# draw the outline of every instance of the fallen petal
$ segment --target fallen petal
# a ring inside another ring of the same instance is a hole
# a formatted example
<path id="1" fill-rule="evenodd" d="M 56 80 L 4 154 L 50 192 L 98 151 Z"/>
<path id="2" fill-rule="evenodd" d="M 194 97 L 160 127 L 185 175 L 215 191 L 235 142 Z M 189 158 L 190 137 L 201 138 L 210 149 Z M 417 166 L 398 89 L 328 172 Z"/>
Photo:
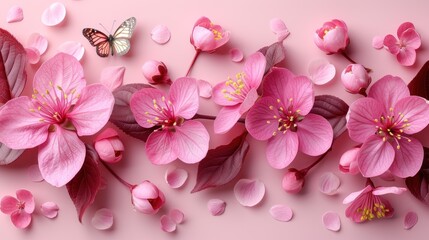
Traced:
<path id="1" fill-rule="evenodd" d="M 27 41 L 28 48 L 29 47 L 35 48 L 39 51 L 40 55 L 42 55 L 46 52 L 48 45 L 48 41 L 45 37 L 38 33 L 35 33 L 31 34 Z"/>
<path id="2" fill-rule="evenodd" d="M 169 217 L 170 216 L 164 215 L 160 218 L 161 225 L 161 229 L 166 232 L 173 232 L 175 231 L 177 226 L 174 220 Z"/>
<path id="3" fill-rule="evenodd" d="M 183 223 L 184 219 L 184 213 L 181 211 L 177 209 L 173 209 L 169 212 L 169 217 L 177 224 L 179 224 Z"/>
<path id="4" fill-rule="evenodd" d="M 205 98 L 211 98 L 212 94 L 212 85 L 208 82 L 204 80 L 198 80 L 197 82 L 198 86 L 199 96 Z"/>
<path id="5" fill-rule="evenodd" d="M 235 184 L 234 189 L 234 193 L 237 200 L 240 204 L 244 206 L 251 207 L 256 205 L 263 199 L 265 192 L 265 188 L 264 184 L 260 181 L 259 180 L 241 179 Z"/>
<path id="6" fill-rule="evenodd" d="M 68 41 L 66 42 L 65 42 L 58 47 L 58 51 L 61 52 L 74 56 L 79 62 L 83 56 L 85 50 L 83 46 L 80 42 Z"/>
<path id="7" fill-rule="evenodd" d="M 170 31 L 166 26 L 162 25 L 157 25 L 159 26 L 156 26 L 152 29 L 151 34 L 152 40 L 159 44 L 163 44 L 167 43 L 170 39 L 171 35 Z"/>
<path id="8" fill-rule="evenodd" d="M 341 183 L 340 184 L 340 179 L 334 174 L 331 172 L 327 172 L 320 177 L 319 190 L 323 193 L 327 195 L 332 195 L 336 193 Z"/>
<path id="9" fill-rule="evenodd" d="M 35 48 L 31 47 L 29 48 L 25 48 L 27 55 L 28 63 L 33 64 L 37 64 L 40 60 L 40 54 L 38 50 Z"/>
<path id="10" fill-rule="evenodd" d="M 411 211 L 407 213 L 404 219 L 404 229 L 408 230 L 412 228 L 416 225 L 418 221 L 418 217 L 417 213 Z"/>
<path id="11" fill-rule="evenodd" d="M 290 33 L 282 19 L 276 18 L 275 18 L 270 21 L 270 28 L 277 36 L 278 42 L 281 42 L 288 37 Z"/>
<path id="12" fill-rule="evenodd" d="M 41 174 L 38 164 L 34 164 L 30 166 L 29 166 L 27 170 L 28 176 L 29 177 L 31 181 L 36 182 L 40 182 L 44 180 Z"/>
<path id="13" fill-rule="evenodd" d="M 220 199 L 210 199 L 208 202 L 207 206 L 212 216 L 218 216 L 223 214 L 225 210 L 226 206 L 226 202 Z"/>
<path id="14" fill-rule="evenodd" d="M 311 62 L 308 68 L 308 72 L 313 83 L 317 85 L 321 85 L 325 84 L 329 82 L 335 77 L 336 71 L 335 66 L 323 59 L 319 59 Z"/>
<path id="15" fill-rule="evenodd" d="M 121 66 L 111 66 L 103 69 L 101 73 L 100 82 L 104 85 L 110 90 L 112 91 L 119 87 L 123 84 L 123 80 L 125 72 L 125 67 Z"/>
<path id="16" fill-rule="evenodd" d="M 234 62 L 241 62 L 243 60 L 244 56 L 242 51 L 236 48 L 234 48 L 230 50 L 231 61 L 232 60 Z"/>
<path id="17" fill-rule="evenodd" d="M 275 205 L 271 207 L 269 211 L 271 215 L 274 219 L 278 221 L 287 222 L 291 220 L 293 216 L 293 212 L 292 209 L 285 205 Z"/>
<path id="18" fill-rule="evenodd" d="M 41 20 L 44 25 L 49 26 L 53 26 L 57 25 L 63 21 L 66 15 L 66 9 L 64 4 L 59 2 L 54 2 L 56 3 L 52 3 L 47 9 L 46 8 L 42 14 Z"/>
<path id="19" fill-rule="evenodd" d="M 46 202 L 41 205 L 41 213 L 46 217 L 52 219 L 56 217 L 57 217 L 59 209 L 58 205 L 56 203 L 52 202 Z"/>
<path id="20" fill-rule="evenodd" d="M 17 6 L 12 6 L 9 10 L 7 14 L 6 20 L 8 23 L 19 22 L 23 20 L 24 18 L 23 11 L 21 7 Z"/>
<path id="21" fill-rule="evenodd" d="M 324 225 L 327 229 L 335 232 L 339 231 L 341 227 L 341 223 L 340 218 L 338 214 L 334 212 L 326 212 L 323 216 L 322 220 Z"/>
<path id="22" fill-rule="evenodd" d="M 100 230 L 106 230 L 112 227 L 113 223 L 113 214 L 111 210 L 106 208 L 101 208 L 103 209 L 99 209 L 94 215 L 91 221 L 92 226 L 97 229 Z"/>
<path id="23" fill-rule="evenodd" d="M 168 185 L 172 188 L 178 188 L 182 186 L 186 181 L 188 177 L 188 173 L 186 170 L 182 169 L 170 169 L 170 167 L 167 171 L 165 175 L 165 179 Z"/>
<path id="24" fill-rule="evenodd" d="M 375 36 L 372 40 L 372 45 L 375 49 L 379 50 L 377 49 L 382 49 L 384 45 L 384 37 L 380 36 Z"/>

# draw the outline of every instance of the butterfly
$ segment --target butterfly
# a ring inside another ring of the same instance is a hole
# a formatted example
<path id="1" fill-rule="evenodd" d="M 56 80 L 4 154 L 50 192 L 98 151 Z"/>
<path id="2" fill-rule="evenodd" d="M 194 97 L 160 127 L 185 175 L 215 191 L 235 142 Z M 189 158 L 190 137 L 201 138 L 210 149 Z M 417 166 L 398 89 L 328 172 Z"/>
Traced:
<path id="1" fill-rule="evenodd" d="M 114 53 L 120 56 L 125 55 L 130 49 L 130 39 L 133 33 L 134 29 L 136 25 L 136 20 L 133 16 L 123 22 L 116 30 L 113 35 L 111 34 L 107 35 L 99 30 L 92 28 L 84 28 L 82 32 L 85 38 L 87 38 L 92 46 L 96 47 L 96 53 L 101 57 L 107 57 L 110 52 L 113 57 Z"/>

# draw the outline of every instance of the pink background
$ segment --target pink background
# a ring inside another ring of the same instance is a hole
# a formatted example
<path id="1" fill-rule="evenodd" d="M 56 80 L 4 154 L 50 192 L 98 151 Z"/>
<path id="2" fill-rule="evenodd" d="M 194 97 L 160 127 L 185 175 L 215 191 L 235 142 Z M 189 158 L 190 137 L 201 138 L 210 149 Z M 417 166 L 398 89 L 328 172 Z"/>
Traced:
<path id="1" fill-rule="evenodd" d="M 39 32 L 49 39 L 49 49 L 42 58 L 42 62 L 54 55 L 59 45 L 66 41 L 80 41 L 84 46 L 86 52 L 81 62 L 84 67 L 87 80 L 91 83 L 97 82 L 103 67 L 120 65 L 126 67 L 125 83 L 146 82 L 140 69 L 145 60 L 154 59 L 165 61 L 173 79 L 184 75 L 195 51 L 189 43 L 189 36 L 194 22 L 201 16 L 207 16 L 231 32 L 231 42 L 216 54 L 202 54 L 191 73 L 193 77 L 206 80 L 214 84 L 242 70 L 242 63 L 232 63 L 228 53 L 230 48 L 240 48 L 247 56 L 263 46 L 273 43 L 276 39 L 269 27 L 269 21 L 276 17 L 283 19 L 291 32 L 290 37 L 284 43 L 287 50 L 287 59 L 283 65 L 298 74 L 307 74 L 307 66 L 314 59 L 325 58 L 335 65 L 337 70 L 336 78 L 328 85 L 315 87 L 317 95 L 326 93 L 338 96 L 350 103 L 358 97 L 344 92 L 339 79 L 339 74 L 348 62 L 339 56 L 327 56 L 315 46 L 312 40 L 314 30 L 330 19 L 339 18 L 347 23 L 351 40 L 349 51 L 351 57 L 373 70 L 372 77 L 374 81 L 387 74 L 397 75 L 409 82 L 429 57 L 428 43 L 429 35 L 427 8 L 429 4 L 423 1 L 336 1 L 332 0 L 318 1 L 269 0 L 261 1 L 240 0 L 236 1 L 217 0 L 206 3 L 197 0 L 179 1 L 154 1 L 122 0 L 118 1 L 84 0 L 79 1 L 59 0 L 67 6 L 66 20 L 57 27 L 46 27 L 39 21 L 43 11 L 53 0 L 0 0 L 0 27 L 7 29 L 24 44 L 33 32 Z M 89 208 L 83 219 L 83 225 L 78 222 L 76 212 L 65 188 L 55 188 L 44 182 L 38 183 L 30 182 L 26 168 L 37 161 L 36 149 L 28 150 L 14 164 L 0 167 L 0 196 L 13 195 L 16 189 L 24 188 L 33 191 L 38 206 L 47 201 L 55 201 L 60 207 L 59 216 L 53 220 L 45 219 L 37 209 L 30 228 L 26 230 L 16 229 L 5 214 L 0 214 L 0 239 L 190 239 L 424 239 L 429 221 L 429 210 L 408 192 L 400 196 L 387 196 L 397 211 L 393 219 L 361 224 L 353 223 L 343 215 L 346 208 L 341 202 L 348 193 L 362 189 L 365 181 L 359 176 L 342 175 L 337 169 L 339 158 L 343 152 L 355 145 L 346 134 L 342 135 L 334 145 L 334 150 L 308 175 L 304 192 L 299 195 L 289 195 L 281 189 L 281 180 L 285 170 L 275 170 L 268 165 L 265 159 L 265 144 L 248 137 L 251 147 L 249 154 L 239 178 L 258 178 L 266 184 L 266 196 L 260 204 L 252 208 L 243 207 L 236 201 L 232 190 L 235 182 L 219 188 L 190 194 L 195 182 L 197 165 L 188 166 L 176 161 L 170 165 L 187 169 L 190 175 L 186 184 L 181 189 L 172 189 L 164 182 L 164 173 L 169 166 L 155 166 L 147 161 L 144 151 L 144 143 L 120 133 L 126 145 L 125 159 L 112 167 L 129 182 L 137 183 L 145 179 L 155 182 L 166 195 L 167 203 L 161 212 L 153 216 L 147 216 L 133 210 L 129 192 L 103 169 L 107 182 L 107 188 L 99 193 L 94 205 Z M 81 33 L 84 27 L 100 28 L 99 23 L 103 24 L 109 29 L 114 19 L 117 25 L 130 16 L 137 17 L 137 26 L 132 41 L 131 52 L 124 57 L 99 58 Z M 413 21 L 424 42 L 418 51 L 417 62 L 413 67 L 400 67 L 394 56 L 385 51 L 376 51 L 370 44 L 375 35 L 396 34 L 397 27 L 404 21 Z M 174 234 L 163 232 L 160 228 L 159 216 L 176 207 L 185 213 L 185 221 Z M 342 182 L 338 195 L 326 196 L 318 191 L 319 176 L 328 171 L 332 171 L 340 177 Z M 107 231 L 100 231 L 93 228 L 90 223 L 91 218 L 96 210 L 105 207 L 113 209 L 115 220 L 113 228 Z M 274 204 L 286 204 L 294 210 L 294 218 L 288 223 L 274 221 L 268 211 Z M 159 23 L 168 26 L 172 34 L 171 40 L 165 45 L 155 44 L 150 37 L 150 30 Z M 341 216 L 342 228 L 336 233 L 325 229 L 322 223 L 322 215 L 327 211 L 335 211 Z M 211 148 L 225 143 L 241 132 L 242 126 L 237 126 L 234 132 L 223 135 L 214 135 L 211 121 L 204 121 L 211 135 Z M 226 212 L 220 217 L 211 217 L 206 206 L 210 198 L 221 198 L 227 202 Z M 25 18 L 22 22 L 8 24 L 5 20 L 8 9 L 14 5 L 22 6 Z M 410 209 L 419 215 L 419 223 L 409 231 L 403 229 L 403 218 Z M 219 109 L 211 100 L 201 99 L 200 113 L 215 115 Z M 292 166 L 300 168 L 313 162 L 316 158 L 299 155 Z M 28 67 L 27 93 L 31 86 L 31 80 L 39 65 Z M 375 179 L 377 185 L 404 185 L 400 179 L 394 183 Z M 427 130 L 419 136 L 428 147 Z M 88 137 L 85 142 L 92 143 Z"/>

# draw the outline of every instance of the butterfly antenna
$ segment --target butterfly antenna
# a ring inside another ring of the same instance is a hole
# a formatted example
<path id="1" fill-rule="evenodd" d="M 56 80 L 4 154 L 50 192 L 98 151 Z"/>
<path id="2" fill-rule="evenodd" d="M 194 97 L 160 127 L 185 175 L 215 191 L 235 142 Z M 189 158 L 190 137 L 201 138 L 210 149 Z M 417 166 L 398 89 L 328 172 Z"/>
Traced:
<path id="1" fill-rule="evenodd" d="M 112 33 L 114 25 L 115 25 L 116 21 L 115 19 L 112 24 L 111 29 L 109 33 Z"/>
<path id="2" fill-rule="evenodd" d="M 109 33 L 108 31 L 103 24 L 99 23 L 99 24 L 105 31 Z"/>

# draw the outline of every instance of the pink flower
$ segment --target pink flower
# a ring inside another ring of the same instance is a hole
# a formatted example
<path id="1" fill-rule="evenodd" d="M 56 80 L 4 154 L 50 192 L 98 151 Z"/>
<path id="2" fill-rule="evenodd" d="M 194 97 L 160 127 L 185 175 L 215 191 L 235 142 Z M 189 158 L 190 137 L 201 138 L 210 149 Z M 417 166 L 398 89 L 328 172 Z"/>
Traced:
<path id="1" fill-rule="evenodd" d="M 34 211 L 35 207 L 35 202 L 32 193 L 27 190 L 22 189 L 16 191 L 17 198 L 10 196 L 6 196 L 2 198 L 0 207 L 2 212 L 5 214 L 9 214 L 11 218 L 12 223 L 18 228 L 24 229 L 30 225 L 32 219 L 31 215 Z"/>
<path id="2" fill-rule="evenodd" d="M 291 168 L 285 174 L 282 181 L 282 187 L 286 192 L 294 194 L 299 193 L 302 189 L 305 182 L 305 177 L 306 173 L 303 173 L 297 169 Z"/>
<path id="3" fill-rule="evenodd" d="M 228 42 L 230 37 L 228 32 L 223 29 L 220 25 L 216 25 L 211 22 L 207 17 L 202 17 L 198 19 L 194 26 L 190 40 L 191 44 L 194 46 L 197 51 L 210 52 L 215 50 Z"/>
<path id="4" fill-rule="evenodd" d="M 165 198 L 163 193 L 153 184 L 149 181 L 145 180 L 140 184 L 133 187 L 131 191 L 132 197 L 132 203 L 137 210 L 145 214 L 156 214 L 159 210 L 165 203 Z"/>
<path id="5" fill-rule="evenodd" d="M 25 149 L 39 146 L 38 158 L 39 168 L 44 179 L 49 183 L 58 187 L 63 186 L 73 178 L 82 166 L 85 158 L 85 145 L 78 137 L 96 134 L 107 122 L 113 109 L 114 98 L 109 89 L 99 83 L 87 86 L 83 74 L 82 66 L 75 58 L 67 54 L 59 53 L 44 63 L 36 73 L 34 77 L 32 98 L 24 96 L 13 99 L 5 104 L 0 111 L 0 125 L 2 129 L 0 133 L 0 141 L 14 149 Z"/>
<path id="6" fill-rule="evenodd" d="M 348 35 L 348 30 L 347 26 L 344 21 L 335 19 L 324 23 L 322 27 L 316 30 L 315 34 L 313 39 L 318 48 L 327 53 L 327 54 L 331 54 L 339 52 L 344 50 L 348 45 L 350 41 Z"/>
<path id="7" fill-rule="evenodd" d="M 304 153 L 312 156 L 316 156 L 325 152 L 330 148 L 333 137 L 333 131 L 331 126 L 325 118 L 315 114 L 309 113 L 313 106 L 314 102 L 314 94 L 311 81 L 307 77 L 299 76 L 294 76 L 289 70 L 282 68 L 275 68 L 266 77 L 264 81 L 263 90 L 264 95 L 250 110 L 245 121 L 247 130 L 256 140 L 268 140 L 266 156 L 269 163 L 272 167 L 280 169 L 289 165 L 293 160 L 299 150 Z"/>
<path id="8" fill-rule="evenodd" d="M 397 77 L 389 76 L 385 76 L 374 84 L 369 90 L 368 97 L 359 99 L 350 106 L 350 117 L 347 126 L 351 139 L 355 141 L 363 144 L 357 156 L 357 160 L 360 171 L 365 177 L 369 177 L 378 176 L 389 170 L 396 176 L 403 178 L 415 175 L 419 170 L 423 160 L 423 147 L 421 143 L 410 135 L 421 131 L 429 124 L 429 105 L 425 99 L 415 96 L 410 96 L 409 90 L 403 80 Z"/>
<path id="9" fill-rule="evenodd" d="M 134 116 L 139 125 L 145 128 L 159 127 L 158 129 L 151 133 L 146 142 L 146 152 L 150 161 L 155 164 L 168 164 L 178 158 L 186 163 L 195 163 L 200 161 L 206 156 L 208 149 L 209 135 L 203 124 L 194 120 L 190 120 L 197 112 L 199 105 L 198 87 L 195 79 L 184 77 L 176 80 L 171 86 L 168 96 L 163 91 L 152 88 L 145 88 L 133 94 L 130 101 L 130 106 Z"/>
<path id="10" fill-rule="evenodd" d="M 345 68 L 341 74 L 341 80 L 343 85 L 347 91 L 353 94 L 361 93 L 365 93 L 367 89 L 371 82 L 371 78 L 366 70 L 362 65 L 358 64 L 350 64 Z"/>
<path id="11" fill-rule="evenodd" d="M 172 82 L 168 74 L 168 71 L 166 65 L 162 62 L 157 61 L 153 60 L 148 60 L 150 61 L 145 62 L 142 68 L 143 72 L 143 74 L 150 84 L 154 85 L 161 84 L 171 84 Z"/>
<path id="12" fill-rule="evenodd" d="M 94 147 L 101 160 L 111 163 L 115 163 L 121 160 L 122 158 L 122 154 L 124 150 L 124 146 L 122 142 L 119 138 L 118 134 L 115 130 L 111 128 L 107 128 L 97 136 L 94 142 Z"/>
<path id="13" fill-rule="evenodd" d="M 421 45 L 421 39 L 419 34 L 417 33 L 413 24 L 409 22 L 405 22 L 399 26 L 397 32 L 398 40 L 393 35 L 389 34 L 390 35 L 385 36 L 383 43 L 387 48 L 389 52 L 396 56 L 399 63 L 404 66 L 410 66 L 414 64 L 416 59 L 416 51 Z"/>
<path id="14" fill-rule="evenodd" d="M 365 188 L 360 191 L 354 192 L 350 194 L 343 200 L 343 204 L 347 204 L 351 203 L 349 207 L 346 210 L 346 216 L 355 222 L 359 223 L 374 219 L 389 218 L 393 216 L 394 210 L 388 201 L 380 196 L 390 193 L 399 194 L 407 190 L 405 188 L 393 187 L 375 187 L 370 184 L 368 184 Z"/>
<path id="15" fill-rule="evenodd" d="M 266 62 L 264 55 L 260 52 L 256 52 L 249 57 L 244 66 L 244 72 L 236 74 L 236 81 L 230 78 L 226 81 L 220 83 L 215 86 L 213 90 L 215 103 L 224 106 L 220 111 L 214 122 L 214 129 L 215 133 L 224 133 L 230 130 L 242 115 L 248 111 L 259 97 L 257 90 L 262 80 L 264 74 Z"/>

